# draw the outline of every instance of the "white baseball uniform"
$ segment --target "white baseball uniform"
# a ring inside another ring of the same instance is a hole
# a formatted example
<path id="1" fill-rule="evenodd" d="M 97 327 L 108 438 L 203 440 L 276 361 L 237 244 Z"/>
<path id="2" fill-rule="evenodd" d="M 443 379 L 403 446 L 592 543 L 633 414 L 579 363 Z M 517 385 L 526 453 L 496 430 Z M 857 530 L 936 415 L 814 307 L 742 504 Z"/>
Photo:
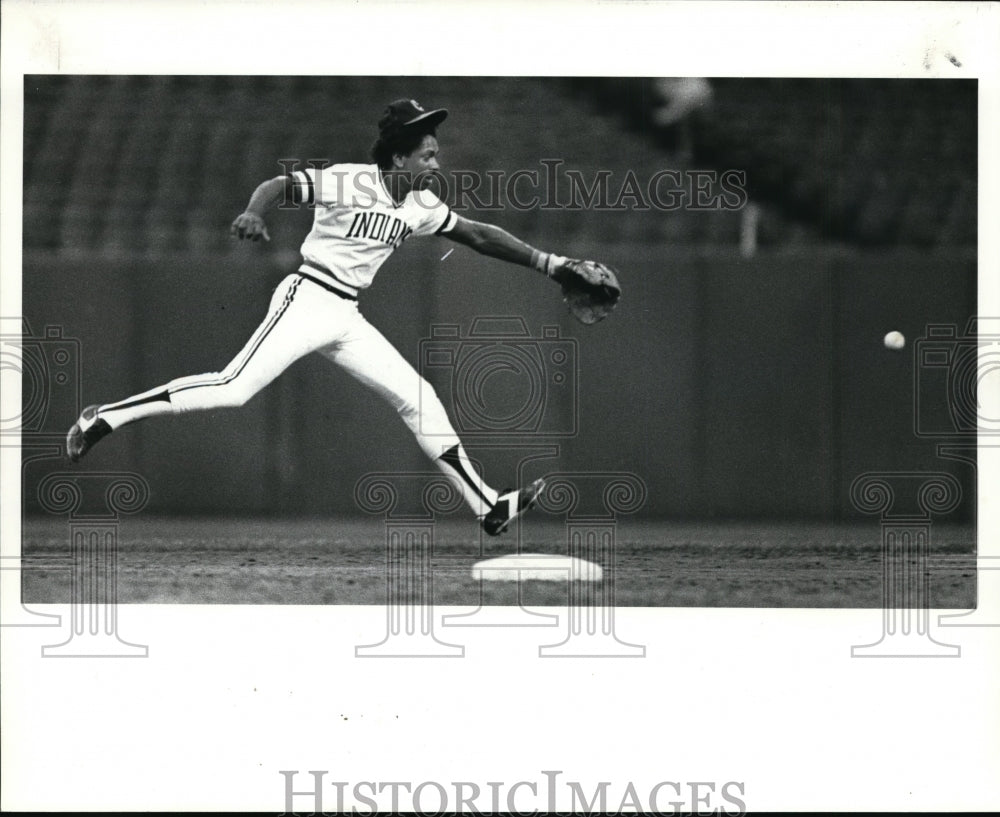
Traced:
<path id="1" fill-rule="evenodd" d="M 315 350 L 390 401 L 413 433 L 424 452 L 455 482 L 478 517 L 486 514 L 497 500 L 497 493 L 484 483 L 472 467 L 439 399 L 398 351 L 358 312 L 357 293 L 370 286 L 380 266 L 408 238 L 445 233 L 454 227 L 457 217 L 431 190 L 411 191 L 398 206 L 390 195 L 376 164 L 337 164 L 324 168 L 295 171 L 292 175 L 294 201 L 315 207 L 313 227 L 301 246 L 303 261 L 297 273 L 290 274 L 275 288 L 266 317 L 237 356 L 222 371 L 180 378 L 148 392 L 97 409 L 98 415 L 113 428 L 154 415 L 243 405 L 295 361 Z"/>

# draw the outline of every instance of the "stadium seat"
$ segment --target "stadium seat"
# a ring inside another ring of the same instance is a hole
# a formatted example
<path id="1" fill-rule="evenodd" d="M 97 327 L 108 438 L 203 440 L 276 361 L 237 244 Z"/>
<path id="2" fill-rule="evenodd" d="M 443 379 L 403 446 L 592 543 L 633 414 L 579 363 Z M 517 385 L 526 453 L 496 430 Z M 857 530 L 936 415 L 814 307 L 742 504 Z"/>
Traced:
<path id="1" fill-rule="evenodd" d="M 132 77 L 59 76 L 34 78 L 26 85 L 24 142 L 25 248 L 55 249 L 77 241 L 76 251 L 187 245 L 197 249 L 218 246 L 203 217 L 213 211 L 226 223 L 260 181 L 281 171 L 278 159 L 330 158 L 363 162 L 374 135 L 374 122 L 387 100 L 406 94 L 452 110 L 454 128 L 442 130 L 442 158 L 446 169 L 539 169 L 542 158 L 556 157 L 589 180 L 600 170 L 610 170 L 619 185 L 629 169 L 644 178 L 674 164 L 657 139 L 649 111 L 658 99 L 652 78 L 304 77 L 150 76 Z M 697 122 L 694 159 L 703 167 L 745 169 L 753 199 L 819 235 L 877 246 L 911 243 L 921 247 L 975 241 L 976 95 L 974 83 L 882 80 L 735 79 L 713 79 L 714 108 Z M 509 209 L 497 219 L 516 231 L 543 234 L 546 220 L 571 234 L 660 239 L 672 245 L 687 240 L 713 245 L 739 234 L 723 215 L 714 220 L 697 213 L 632 212 L 623 229 L 608 213 L 524 213 Z M 939 180 L 939 196 L 913 188 L 913 170 Z M 539 109 L 551 112 L 551 123 L 586 121 L 588 126 L 537 126 Z M 802 233 L 789 229 L 768 233 L 772 241 Z M 36 218 L 42 203 L 57 210 L 49 219 Z M 124 215 L 134 209 L 140 214 L 124 229 Z M 594 144 L 616 147 L 595 153 Z"/>

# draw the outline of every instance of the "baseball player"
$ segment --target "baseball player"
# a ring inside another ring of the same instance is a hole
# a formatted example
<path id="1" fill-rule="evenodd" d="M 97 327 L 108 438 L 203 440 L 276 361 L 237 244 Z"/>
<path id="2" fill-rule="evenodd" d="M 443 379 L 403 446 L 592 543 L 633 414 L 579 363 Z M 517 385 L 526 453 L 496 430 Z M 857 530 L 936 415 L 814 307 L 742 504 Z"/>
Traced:
<path id="1" fill-rule="evenodd" d="M 535 249 L 500 228 L 458 216 L 426 186 L 439 167 L 436 129 L 448 115 L 445 109 L 426 110 L 412 98 L 393 101 L 380 118 L 370 164 L 335 164 L 322 169 L 299 170 L 261 182 L 230 229 L 236 239 L 270 240 L 263 215 L 281 200 L 314 206 L 314 223 L 301 248 L 302 263 L 298 271 L 284 278 L 274 292 L 265 318 L 240 352 L 222 371 L 184 377 L 118 402 L 88 406 L 67 434 L 67 456 L 75 463 L 101 439 L 125 425 L 154 416 L 243 405 L 295 361 L 311 352 L 318 352 L 389 401 L 413 433 L 423 451 L 456 485 L 488 535 L 498 535 L 534 504 L 545 487 L 542 478 L 520 488 L 498 491 L 488 485 L 473 467 L 438 397 L 386 338 L 363 317 L 358 308 L 359 293 L 369 287 L 382 264 L 405 240 L 436 234 L 473 248 L 477 252 L 535 269 L 562 284 L 577 279 L 580 262 Z"/>

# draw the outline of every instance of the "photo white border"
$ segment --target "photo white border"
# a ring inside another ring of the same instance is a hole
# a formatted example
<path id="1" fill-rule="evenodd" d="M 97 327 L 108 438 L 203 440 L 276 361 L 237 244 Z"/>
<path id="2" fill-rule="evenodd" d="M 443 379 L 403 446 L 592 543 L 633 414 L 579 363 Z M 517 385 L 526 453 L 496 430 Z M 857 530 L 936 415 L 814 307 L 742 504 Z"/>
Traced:
<path id="1" fill-rule="evenodd" d="M 940 632 L 963 649 L 961 659 L 851 660 L 850 645 L 877 639 L 882 611 L 698 610 L 618 610 L 619 633 L 648 646 L 647 659 L 635 661 L 538 660 L 535 640 L 517 633 L 479 638 L 462 661 L 355 660 L 352 649 L 382 627 L 382 608 L 143 606 L 122 608 L 123 635 L 151 644 L 148 660 L 40 660 L 41 630 L 1 628 L 3 809 L 282 810 L 282 769 L 324 769 L 340 780 L 540 780 L 543 769 L 561 769 L 569 779 L 650 786 L 661 780 L 745 781 L 747 807 L 756 810 L 980 810 L 1000 807 L 998 674 L 1000 630 L 948 628 Z M 1000 87 L 1000 6 L 968 3 L 368 2 L 32 2 L 9 0 L 2 5 L 0 301 L 4 315 L 20 313 L 21 122 L 24 73 L 416 74 L 980 77 L 980 159 L 980 315 L 1000 315 L 997 218 Z M 20 539 L 18 451 L 4 447 L 0 467 L 4 494 L 0 536 Z M 981 461 L 979 534 L 982 551 L 1000 554 L 993 462 Z M 19 395 L 8 389 L 4 404 L 19 406 Z"/>

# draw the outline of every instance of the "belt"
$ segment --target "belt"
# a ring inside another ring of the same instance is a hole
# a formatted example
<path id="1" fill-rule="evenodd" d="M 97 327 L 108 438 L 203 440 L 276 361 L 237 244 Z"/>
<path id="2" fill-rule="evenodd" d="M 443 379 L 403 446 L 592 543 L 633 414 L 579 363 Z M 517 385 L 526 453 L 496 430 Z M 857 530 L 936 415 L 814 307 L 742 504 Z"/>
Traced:
<path id="1" fill-rule="evenodd" d="M 300 267 L 298 274 L 323 288 L 328 291 L 344 299 L 357 302 L 358 297 L 339 289 L 305 270 Z"/>

